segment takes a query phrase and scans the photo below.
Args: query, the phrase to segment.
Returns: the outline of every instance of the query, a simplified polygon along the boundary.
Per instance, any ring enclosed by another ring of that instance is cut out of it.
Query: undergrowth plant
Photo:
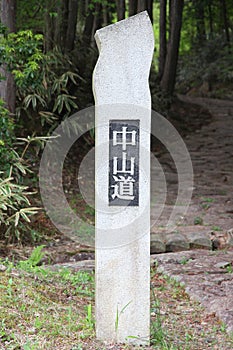
[[[21,134],[25,128],[28,133],[36,132],[37,135],[43,131],[43,134],[47,133],[56,127],[58,122],[72,114],[78,109],[76,101],[76,97],[72,95],[72,89],[82,79],[77,72],[76,68],[67,56],[66,57],[57,49],[46,54],[43,51],[43,35],[37,34],[33,34],[31,30],[26,30],[15,33],[7,33],[2,26],[0,32],[0,66],[5,64],[8,70],[13,74],[17,90],[17,103],[16,114],[18,123],[21,127]]]
[[[182,92],[186,92],[191,88],[199,86],[204,83],[208,83],[208,89],[211,91],[216,83],[219,84],[233,84],[232,54],[232,50],[225,42],[223,38],[220,35],[219,37],[206,41],[207,42],[200,47],[194,46],[192,50],[180,57],[180,61],[178,67],[177,88]]]
[[[35,137],[21,138],[17,144],[14,128],[14,123],[9,114],[9,112],[4,106],[4,102],[0,99],[0,186],[0,238],[7,242],[17,241],[21,242],[26,241],[31,241],[37,239],[37,236],[33,230],[31,230],[29,226],[32,216],[38,212],[39,208],[33,205],[32,195],[36,192],[29,189],[25,184],[25,180],[31,172],[29,164],[26,158],[26,154],[31,144],[39,144],[40,148],[48,138],[44,137]]]
[[[33,34],[31,30],[20,31],[16,33],[7,33],[6,27],[0,26],[0,66],[5,65],[9,71],[13,74],[16,86],[17,96],[17,102],[16,115],[13,120],[5,106],[4,102],[0,100],[0,193],[1,197],[0,204],[0,238],[9,241],[21,241],[35,239],[35,235],[29,227],[30,217],[38,212],[38,208],[32,205],[32,192],[25,184],[30,183],[30,189],[36,177],[31,171],[29,164],[34,159],[31,150],[32,144],[38,155],[48,138],[38,135],[47,135],[56,127],[58,122],[72,114],[77,109],[76,98],[71,93],[72,88],[81,78],[70,61],[56,50],[47,54],[43,53],[43,35]],[[21,136],[17,141],[17,135]]]
[[[44,252],[42,251],[45,246],[44,245],[40,245],[35,248],[34,249],[31,254],[29,258],[27,260],[21,261],[19,263],[19,267],[25,270],[30,270],[34,268],[41,263],[41,261],[44,255]]]
[[[2,171],[9,170],[10,166],[8,165],[12,164],[13,159],[14,161],[15,155],[13,149],[12,149],[14,137],[14,126],[13,119],[9,116],[9,112],[4,106],[4,101],[0,99],[0,170]]]
[[[7,241],[11,241],[16,239],[18,241],[22,241],[24,235],[30,236],[30,230],[27,223],[30,223],[30,216],[38,212],[39,208],[31,206],[29,198],[32,194],[27,188],[28,187],[17,184],[12,176],[12,171],[10,171],[9,176],[5,178],[2,177],[3,173],[0,173],[0,238],[1,238]]]

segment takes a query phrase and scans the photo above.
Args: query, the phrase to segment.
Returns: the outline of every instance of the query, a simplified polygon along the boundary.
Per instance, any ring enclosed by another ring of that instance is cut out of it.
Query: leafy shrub
[[[27,187],[17,184],[14,180],[10,173],[9,177],[5,178],[2,177],[2,173],[0,173],[0,238],[7,241],[11,241],[15,240],[20,241],[24,238],[25,234],[30,239],[29,231],[30,232],[28,225],[27,225],[30,221],[30,216],[38,212],[38,208],[32,207],[29,200],[29,197],[32,193],[27,190]]]
[[[38,137],[37,134],[47,134],[56,127],[58,122],[72,114],[77,108],[76,99],[72,94],[72,89],[81,78],[77,73],[75,68],[71,61],[57,50],[47,54],[43,54],[43,35],[35,35],[29,30],[12,33],[7,33],[6,28],[0,24],[0,60],[0,66],[4,64],[14,76],[17,90],[17,103],[15,125],[4,107],[4,103],[0,100],[0,238],[9,241],[17,240],[21,242],[33,238],[33,231],[29,228],[30,217],[36,213],[39,209],[32,206],[31,197],[32,193],[24,184],[35,179],[35,175],[32,172],[33,179],[28,176],[29,171],[28,164],[24,159],[32,160],[31,154],[27,157],[29,145],[33,144],[42,147],[47,137]],[[20,148],[19,141],[26,145],[24,149]],[[16,145],[16,134],[21,136]],[[32,138],[27,136],[33,134]]]
[[[35,35],[29,30],[25,31],[21,31],[17,33],[11,33],[1,37],[0,56],[0,64],[6,63],[9,70],[13,73],[17,87],[24,89],[30,86],[36,89],[39,83],[40,85],[39,70],[40,65],[44,58],[44,55],[42,51],[43,45],[43,36],[39,34]]]
[[[69,59],[56,50],[47,54],[43,54],[43,35],[34,35],[31,30],[27,30],[0,36],[0,65],[5,64],[14,76],[17,89],[17,105],[16,113],[23,129],[26,129],[28,133],[34,132],[41,133],[43,128],[45,128],[44,132],[49,131],[50,125],[53,129],[57,126],[56,121],[60,121],[72,114],[78,107],[76,103],[76,98],[71,94],[72,87],[82,78],[77,74],[76,69]]]
[[[28,226],[30,220],[30,216],[34,214],[38,211],[38,208],[32,207],[29,199],[32,194],[27,187],[22,185],[23,179],[22,181],[23,176],[27,174],[28,170],[27,163],[22,159],[31,141],[35,141],[35,138],[29,138],[26,146],[22,152],[21,157],[19,156],[15,147],[15,142],[14,125],[7,109],[5,108],[2,100],[0,100],[0,182],[0,238],[9,241],[17,240],[20,241],[27,239],[28,240],[32,238],[31,231]]]
[[[15,145],[16,140],[15,131],[14,132],[15,127],[14,125],[13,118],[9,116],[9,112],[4,106],[4,102],[0,98],[0,170],[2,173],[2,177],[8,176],[10,170],[12,174],[19,182],[20,174],[25,175],[28,169],[24,160],[23,161],[23,157],[16,152],[20,150]],[[28,138],[29,143],[36,138]]]
[[[184,55],[180,57],[180,61],[178,67],[177,87],[183,92],[185,92],[191,88],[202,84],[206,81],[210,86],[210,90],[213,83],[223,83],[228,84],[233,82],[232,57],[231,51],[222,38],[219,37],[212,40],[208,40],[202,47],[194,47],[189,53]]]
[[[59,122],[74,113],[78,108],[75,97],[70,93],[72,86],[77,84],[77,79],[80,78],[78,74],[71,71],[67,65],[68,60],[64,63],[65,59],[60,52],[56,50],[45,55],[39,69],[37,78],[39,83],[36,87],[29,85],[25,88],[18,87],[18,93],[19,105],[17,109],[17,115],[19,119],[23,117],[26,121],[30,121],[30,131],[45,132],[50,132],[56,127]],[[39,131],[38,121],[38,117],[40,121],[41,129]]]
[[[15,157],[15,155],[12,148],[14,136],[14,126],[12,118],[10,118],[8,110],[4,107],[4,103],[0,98],[0,167],[1,171],[5,171],[9,170]]]

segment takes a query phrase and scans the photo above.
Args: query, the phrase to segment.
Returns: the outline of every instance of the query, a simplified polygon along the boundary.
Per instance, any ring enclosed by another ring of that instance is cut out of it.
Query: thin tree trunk
[[[153,25],[153,0],[147,0],[147,10],[152,23]]]
[[[89,0],[85,0],[85,12],[87,15],[89,8]]]
[[[209,23],[210,37],[212,40],[213,36],[213,31],[214,33],[213,26],[213,21],[212,6],[212,0],[209,0],[208,7]]]
[[[63,0],[59,1],[53,0],[54,1],[48,0],[47,0],[45,6],[45,28],[44,32],[45,42],[45,51],[47,52],[52,50],[56,44],[62,46],[63,44],[61,41],[61,18],[63,18],[62,5],[61,5]],[[56,17],[52,14],[57,13],[57,17]],[[59,31],[57,34],[57,30]]]
[[[163,75],[160,84],[163,91],[171,96],[173,94],[175,85],[176,73],[178,58],[180,38],[180,35],[182,23],[182,16],[184,0],[173,0],[171,4],[171,36],[168,45],[166,58]]]
[[[13,75],[8,71],[6,66],[0,68],[0,74],[4,76],[5,80],[0,81],[0,98],[4,100],[7,107],[12,114],[16,113],[15,112],[16,94],[16,90]],[[9,32],[14,32],[16,29],[16,0],[2,0],[1,3],[1,22],[7,27]]]
[[[116,0],[117,16],[118,21],[123,20],[125,17],[125,8],[126,10],[125,4],[125,0]]]
[[[62,10],[62,5],[61,0],[57,0],[56,7],[57,16],[55,20],[54,37],[54,44],[59,47],[61,47],[61,31],[62,15],[63,17]]]
[[[94,19],[94,16],[92,11],[90,11],[86,17],[84,29],[83,34],[83,40],[88,46],[91,40],[92,31]]]
[[[54,21],[50,14],[48,9],[46,9],[45,16],[45,33],[44,38],[45,36],[45,51],[47,52],[52,50],[54,46]]]
[[[82,34],[81,33],[84,27],[86,14],[85,9],[86,7],[85,0],[79,0],[78,3],[77,19],[77,23],[76,30],[78,34]]]
[[[171,24],[172,20],[171,16],[172,2],[174,0],[169,0],[168,7],[169,7],[168,12],[168,40],[170,40],[171,36]]]
[[[94,36],[97,29],[99,29],[101,26],[101,18],[102,12],[101,14],[102,6],[100,2],[96,2],[95,5],[94,17],[92,30],[91,41],[91,46],[94,46],[95,44]]]
[[[228,44],[229,46],[230,42],[230,36],[228,22],[227,11],[226,2],[225,0],[221,0],[220,3],[221,4],[222,4],[223,21],[224,25],[224,29],[226,37],[226,41]]]
[[[204,0],[197,0],[195,1],[196,19],[197,37],[197,40],[199,44],[202,44],[204,40],[205,42],[206,37],[205,24],[205,5],[203,1]]]
[[[60,36],[61,48],[63,51],[66,46],[66,38],[68,26],[69,7],[69,0],[61,0],[61,12],[62,18],[61,16],[60,32]]]
[[[68,20],[66,36],[66,44],[65,46],[66,52],[69,52],[73,50],[74,49],[74,45],[76,32],[77,21],[78,9],[78,0],[69,0],[68,13]]]
[[[129,0],[129,16],[132,16],[136,14],[137,12],[137,0]]]
[[[144,11],[147,9],[147,0],[138,0],[137,7],[137,13]]]
[[[108,8],[107,4],[105,3],[102,4],[103,12],[103,27],[108,25],[109,23]]]
[[[167,5],[167,0],[160,0],[160,22],[159,41],[159,77],[160,79],[163,75],[165,62],[167,49],[166,29],[167,17],[166,11]]]

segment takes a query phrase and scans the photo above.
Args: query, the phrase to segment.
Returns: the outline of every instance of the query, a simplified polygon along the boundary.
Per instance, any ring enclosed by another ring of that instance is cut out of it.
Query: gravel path
[[[187,212],[183,220],[177,223],[176,227],[172,232],[168,234],[166,226],[167,219],[175,202],[177,195],[177,180],[174,179],[176,172],[175,164],[171,162],[167,153],[161,155],[158,159],[164,170],[168,186],[167,195],[167,201],[161,216],[152,228],[152,253],[173,252],[179,250],[185,250],[195,248],[203,248],[207,249],[228,247],[233,245],[233,195],[232,197],[233,184],[233,102],[229,101],[216,100],[203,98],[191,98],[184,96],[179,96],[180,99],[191,104],[197,104],[210,112],[212,116],[211,122],[195,132],[187,135],[184,140],[189,151],[192,160],[194,175],[194,189],[191,203]],[[152,206],[152,220],[154,215]]]
[[[153,259],[157,262],[160,270],[184,283],[187,293],[202,304],[210,314],[214,313],[226,324],[228,331],[233,332],[233,251],[232,247],[233,239],[233,112],[233,102],[201,98],[191,98],[180,96],[180,100],[200,105],[209,110],[213,117],[211,122],[187,137],[185,141],[192,159],[194,172],[194,191],[192,201],[184,221],[173,234],[173,245],[169,245],[171,253],[154,255]],[[213,251],[195,250],[184,251],[188,243],[190,249],[195,238],[202,248],[225,249]],[[155,236],[159,231],[160,236],[167,247],[168,236],[164,228],[156,226],[154,228]],[[175,196],[176,192],[171,190],[170,197]],[[208,246],[208,240],[212,243],[212,247]],[[177,250],[184,250],[181,252],[173,252]],[[165,215],[161,220],[161,227]],[[201,246],[201,241],[206,243]],[[163,163],[163,157],[160,162]]]

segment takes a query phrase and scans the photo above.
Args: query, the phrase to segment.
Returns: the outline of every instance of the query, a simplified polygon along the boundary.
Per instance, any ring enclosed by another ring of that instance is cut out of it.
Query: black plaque
[[[139,160],[140,120],[110,120],[109,125],[109,206],[139,206]]]

